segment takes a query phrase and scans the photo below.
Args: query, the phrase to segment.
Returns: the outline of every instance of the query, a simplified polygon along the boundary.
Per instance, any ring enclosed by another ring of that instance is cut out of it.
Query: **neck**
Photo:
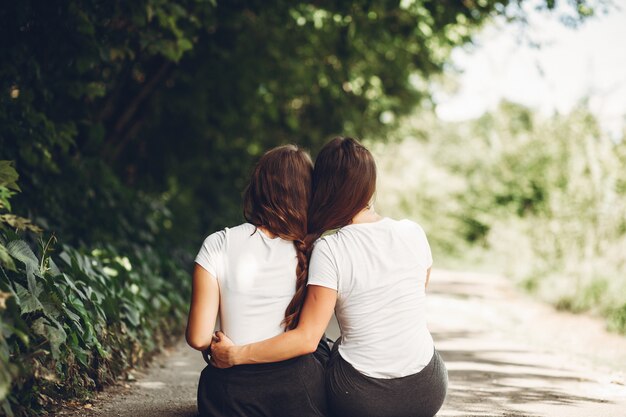
[[[365,208],[356,215],[353,218],[351,222],[353,224],[366,223],[370,223],[378,221],[382,219],[382,216],[375,212],[373,206],[369,208]]]
[[[276,235],[268,230],[266,227],[262,226],[258,226],[257,228],[263,233],[270,238],[273,239],[277,236]]]

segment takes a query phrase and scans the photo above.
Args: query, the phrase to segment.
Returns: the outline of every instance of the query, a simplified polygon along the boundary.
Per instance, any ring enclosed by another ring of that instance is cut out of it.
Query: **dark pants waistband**
[[[374,378],[362,374],[343,358],[334,345],[326,376],[326,386],[331,415],[345,417],[433,417],[441,407],[446,397],[448,382],[447,368],[436,349],[429,364],[418,373],[399,378],[388,379]]]

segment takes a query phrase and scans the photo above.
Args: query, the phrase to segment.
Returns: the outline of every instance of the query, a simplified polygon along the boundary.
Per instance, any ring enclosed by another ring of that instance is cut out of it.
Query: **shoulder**
[[[336,238],[332,235],[327,235],[316,240],[311,255],[309,265],[309,274],[308,283],[314,285],[320,285],[335,289],[337,289],[335,280],[337,275],[338,267],[337,259],[331,246]]]
[[[400,220],[393,220],[398,228],[409,231],[414,232],[415,232],[421,235],[425,235],[425,232],[422,226],[418,223],[412,220],[408,219],[402,219]]]
[[[333,248],[336,247],[337,236],[337,232],[333,231],[332,233],[327,233],[315,241],[311,253],[311,259],[315,258],[319,259],[321,257],[332,258],[333,254]]]
[[[322,250],[326,250],[330,246],[330,242],[334,241],[336,238],[333,232],[333,234],[327,234],[323,235],[316,240],[313,244],[313,252]]]
[[[419,242],[427,241],[426,233],[422,226],[418,223],[412,220],[408,219],[403,219],[399,220],[389,219],[389,222],[392,234],[412,242],[420,241]]]
[[[199,251],[194,261],[201,266],[207,271],[215,277],[217,277],[219,267],[225,248],[226,235],[229,229],[226,228],[210,234],[210,235],[205,238]]]
[[[247,236],[251,235],[257,230],[256,226],[253,225],[249,223],[242,223],[242,224],[232,227],[231,228],[227,227],[223,230],[225,234],[234,235],[247,235]]]
[[[230,227],[226,227],[209,235],[206,239],[215,239],[224,238],[227,236],[249,236],[253,234],[257,230],[255,226],[249,223],[243,223],[236,226]]]
[[[205,250],[215,250],[221,248],[226,237],[227,228],[220,230],[210,234],[204,240],[202,246]]]
[[[248,236],[254,233],[256,227],[248,223],[244,223],[233,227],[226,227],[211,234],[207,236],[204,240],[204,246],[221,246],[228,236]]]
[[[323,233],[314,243],[313,247],[313,251],[330,251],[332,247],[335,247],[340,237],[340,233],[342,232],[341,228],[329,230]]]
[[[328,262],[328,263],[337,264],[345,255],[346,247],[350,247],[350,237],[347,236],[345,231],[340,228],[328,231],[315,241],[311,253],[311,263]]]

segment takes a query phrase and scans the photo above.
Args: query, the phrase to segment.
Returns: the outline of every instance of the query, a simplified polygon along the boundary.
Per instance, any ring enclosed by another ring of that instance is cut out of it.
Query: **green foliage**
[[[187,238],[240,220],[240,196],[251,162],[266,148],[289,141],[316,148],[334,133],[382,136],[398,117],[429,98],[428,78],[443,71],[452,47],[470,42],[473,33],[495,14],[523,20],[522,8],[505,0],[466,2],[360,0],[319,2],[277,0],[272,2],[196,0],[81,1],[9,2],[0,7],[0,44],[4,53],[0,71],[0,158],[15,161],[18,171],[29,174],[20,182],[25,191],[13,201],[18,210],[53,231],[68,244],[127,238],[117,225],[132,224],[124,212],[138,189],[147,200],[155,201],[173,214],[168,223],[168,240],[191,247],[197,244]],[[578,1],[572,15],[581,18],[589,15],[589,2]],[[74,221],[85,214],[105,221]]]
[[[53,406],[64,398],[80,395],[111,382],[128,368],[142,364],[149,355],[161,348],[168,338],[179,332],[186,301],[187,275],[165,257],[161,260],[147,249],[138,249],[129,257],[122,257],[111,247],[105,247],[88,254],[65,246],[58,255],[49,253],[51,247],[47,245],[38,258],[23,240],[9,240],[7,247],[14,262],[19,266],[16,271],[1,270],[0,279],[0,324],[2,331],[0,342],[1,381],[0,390],[3,394],[5,407],[10,407],[18,415]]]
[[[11,161],[0,161],[0,210],[5,209],[9,211],[12,209],[9,201],[10,197],[14,195],[16,191],[20,191],[17,182],[19,176],[13,167]]]
[[[35,254],[28,243],[12,230],[15,225],[0,218],[0,407],[6,415],[28,415],[52,408],[65,398],[83,395],[112,381],[130,367],[140,365],[151,354],[161,348],[169,337],[180,332],[189,286],[188,276],[173,258],[156,254],[151,247],[135,245],[121,255],[115,246],[108,244],[88,252],[64,245],[59,254],[55,253],[55,237],[45,242],[39,236],[39,255]],[[0,162],[0,187],[18,189],[15,183],[17,176],[10,164]],[[39,230],[27,222],[30,232]]]
[[[0,324],[3,330],[0,351],[5,353],[2,358],[2,369],[8,372],[1,377],[4,396],[11,392],[5,400],[17,415],[51,407],[67,396],[81,395],[112,381],[128,368],[142,364],[148,355],[162,347],[168,338],[179,333],[186,302],[187,275],[165,258],[157,256],[148,249],[138,249],[129,257],[121,257],[110,247],[99,249],[88,255],[66,246],[56,257],[43,250],[41,257],[36,256],[22,240],[10,240],[6,246],[19,268],[15,272],[3,270],[0,279],[0,293],[5,298],[4,307],[0,313]]]
[[[15,191],[20,191],[17,181],[19,176],[13,167],[12,161],[0,161],[0,233],[10,228],[17,230],[27,230],[37,233],[42,231],[37,225],[32,224],[30,220],[10,213],[11,209],[10,199],[15,193]],[[3,239],[0,239],[0,265],[13,271],[16,269],[8,247],[4,244]]]
[[[161,85],[172,69],[192,47],[204,25],[210,24],[215,6],[214,1],[179,1],[143,0],[136,2],[23,2],[2,4],[0,15],[4,23],[0,29],[0,41],[5,54],[0,71],[0,158],[12,159],[20,172],[29,174],[20,182],[25,192],[14,200],[17,211],[25,212],[38,223],[51,228],[67,243],[80,244],[126,239],[123,226],[147,213],[136,213],[132,204],[137,194],[112,167],[113,154],[120,153],[119,142],[129,141],[129,128],[137,125],[137,117],[153,90]],[[85,222],[76,222],[76,218],[85,214],[94,215]],[[128,211],[138,215],[129,217]]]
[[[613,141],[601,133],[592,114],[583,105],[566,115],[541,118],[525,107],[510,103],[502,103],[498,110],[472,121],[461,123],[444,123],[429,115],[409,119],[396,134],[400,139],[387,145],[379,145],[377,152],[387,173],[382,179],[379,197],[383,209],[400,216],[413,216],[424,223],[435,248],[442,256],[455,257],[478,253],[483,263],[516,278],[523,287],[560,308],[578,312],[590,311],[605,315],[615,330],[626,332],[622,315],[626,294],[626,283],[623,272],[626,262],[626,184],[626,141]]]
[[[626,304],[621,305],[623,306],[611,308],[608,312],[609,326],[610,329],[616,331],[626,334]]]

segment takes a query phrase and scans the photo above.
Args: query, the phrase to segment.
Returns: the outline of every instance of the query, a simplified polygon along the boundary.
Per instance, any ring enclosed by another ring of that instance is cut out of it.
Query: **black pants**
[[[432,417],[438,412],[444,402],[447,390],[448,378],[447,370],[439,354],[436,350],[429,364],[418,373],[400,378],[388,379],[374,378],[363,375],[341,357],[335,344],[327,370],[326,381],[326,386],[329,405],[331,415],[337,417]]]
[[[306,355],[281,362],[255,365],[241,365],[226,369],[219,369],[209,365],[201,373],[198,390],[198,409],[201,417],[324,417],[328,415],[324,382],[325,365],[329,355],[328,345],[323,340],[315,354]]]

